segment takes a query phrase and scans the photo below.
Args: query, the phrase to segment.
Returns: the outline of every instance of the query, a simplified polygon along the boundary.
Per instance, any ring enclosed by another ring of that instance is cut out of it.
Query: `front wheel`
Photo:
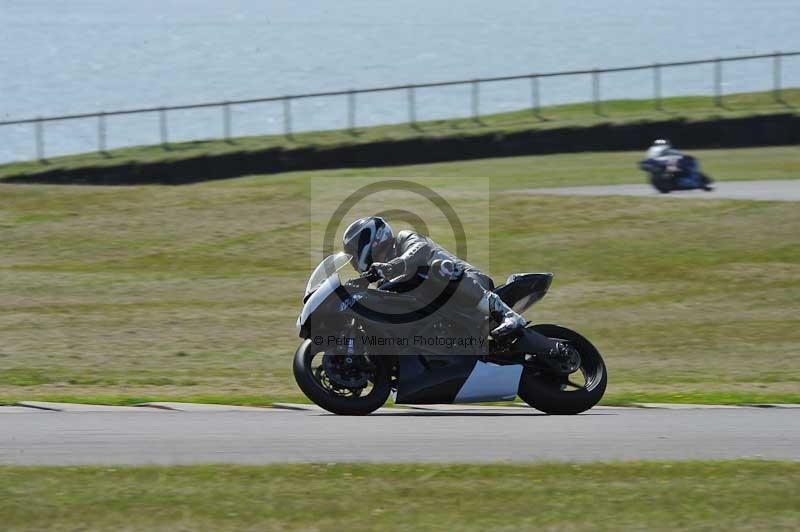
[[[386,401],[391,391],[391,367],[384,360],[370,361],[365,355],[352,355],[334,352],[326,353],[322,346],[316,346],[310,339],[306,339],[298,348],[294,358],[293,371],[296,382],[306,396],[319,406],[332,413],[343,415],[367,415],[382,406]]]
[[[570,375],[561,375],[547,374],[541,370],[528,367],[524,369],[520,382],[518,393],[521,399],[534,408],[548,414],[567,415],[577,414],[588,410],[597,404],[603,396],[607,383],[607,371],[602,357],[596,348],[585,338],[576,332],[556,325],[534,325],[530,328],[552,339],[566,342],[580,353],[581,367]]]
[[[658,192],[666,194],[671,192],[673,186],[671,178],[667,176],[652,174],[650,177],[650,181],[652,185]]]

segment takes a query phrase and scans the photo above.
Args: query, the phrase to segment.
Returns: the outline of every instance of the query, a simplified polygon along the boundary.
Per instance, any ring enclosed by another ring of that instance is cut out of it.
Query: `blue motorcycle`
[[[646,159],[639,162],[639,168],[649,174],[649,181],[660,193],[668,193],[675,190],[686,190],[701,189],[711,192],[713,180],[700,171],[697,159],[691,156],[682,154],[670,154],[652,158]]]

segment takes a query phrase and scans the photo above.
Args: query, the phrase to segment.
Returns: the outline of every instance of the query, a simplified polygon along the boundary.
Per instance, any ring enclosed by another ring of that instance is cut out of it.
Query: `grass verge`
[[[557,273],[550,294],[527,313],[529,319],[572,326],[594,341],[609,363],[609,402],[795,402],[800,388],[800,333],[795,316],[800,295],[800,211],[794,203],[716,200],[673,201],[668,198],[548,197],[518,193],[518,188],[642,180],[634,165],[639,152],[548,156],[409,167],[259,176],[184,187],[114,187],[0,186],[0,397],[9,400],[59,398],[106,402],[146,399],[268,402],[273,398],[300,399],[291,374],[291,357],[297,345],[294,324],[310,266],[309,228],[320,223],[312,216],[310,183],[318,178],[331,185],[331,197],[382,177],[407,177],[441,191],[459,209],[466,227],[491,237],[469,248],[478,254],[469,259],[499,280],[516,271],[551,271]],[[796,147],[698,152],[710,174],[718,179],[800,178],[800,150]],[[445,222],[431,215],[429,227],[435,239],[451,237]],[[492,184],[488,208],[485,197],[464,178],[471,175]],[[374,197],[373,212],[397,206],[396,195]]]
[[[360,465],[348,464],[253,466],[129,467],[0,467],[0,520],[5,531],[130,530],[446,530],[710,530],[792,530],[800,526],[800,463],[732,461],[559,465]]]
[[[644,157],[644,152],[629,152],[593,152],[496,158],[380,168],[352,168],[310,172],[285,173],[280,176],[291,179],[320,177],[378,179],[387,177],[428,180],[436,180],[439,185],[465,178],[484,178],[490,180],[492,191],[499,192],[517,189],[571,186],[646,183],[646,176],[635,164]],[[702,150],[692,150],[691,154],[698,158],[704,172],[721,181],[800,179],[800,146]],[[237,179],[239,185],[263,185],[265,177],[258,176]]]

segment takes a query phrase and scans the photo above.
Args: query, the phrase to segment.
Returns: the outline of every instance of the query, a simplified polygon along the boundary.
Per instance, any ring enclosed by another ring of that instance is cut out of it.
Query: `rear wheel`
[[[710,177],[703,173],[700,173],[699,175],[701,179],[702,183],[702,188],[706,191],[713,191],[713,181]]]
[[[293,370],[296,382],[306,396],[319,406],[333,413],[343,415],[366,415],[381,407],[386,401],[391,391],[391,368],[380,359],[374,363],[363,355],[349,355],[345,353],[327,352],[321,346],[317,346],[307,338],[298,348],[294,357]]]
[[[531,329],[550,338],[566,342],[580,353],[581,367],[570,375],[560,375],[548,374],[540,370],[529,367],[524,369],[520,382],[518,393],[521,399],[534,408],[549,414],[570,415],[580,413],[590,409],[599,402],[605,391],[607,383],[607,371],[602,357],[595,347],[585,338],[576,332],[556,325],[533,325]]]

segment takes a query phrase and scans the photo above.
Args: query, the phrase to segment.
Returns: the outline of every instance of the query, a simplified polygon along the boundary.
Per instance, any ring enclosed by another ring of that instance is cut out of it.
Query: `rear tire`
[[[703,190],[708,191],[713,191],[713,187],[712,185],[714,181],[704,173],[699,173],[700,177],[702,181],[702,186]]]
[[[530,327],[537,332],[553,339],[564,340],[577,349],[581,357],[581,367],[576,373],[581,372],[586,382],[583,388],[570,389],[569,383],[574,374],[567,376],[548,375],[528,367],[524,369],[520,382],[518,393],[521,399],[532,407],[545,413],[559,415],[574,415],[588,410],[597,404],[603,396],[607,385],[607,371],[602,357],[596,348],[585,338],[576,332],[556,325],[535,325]]]
[[[386,402],[391,391],[391,369],[385,361],[380,359],[376,361],[374,373],[370,380],[372,387],[365,396],[348,396],[338,395],[324,386],[315,375],[312,366],[312,362],[315,356],[322,356],[324,351],[320,346],[316,346],[310,339],[306,339],[298,348],[294,358],[293,371],[296,382],[305,395],[317,405],[330,412],[341,415],[367,415],[379,408]]]

